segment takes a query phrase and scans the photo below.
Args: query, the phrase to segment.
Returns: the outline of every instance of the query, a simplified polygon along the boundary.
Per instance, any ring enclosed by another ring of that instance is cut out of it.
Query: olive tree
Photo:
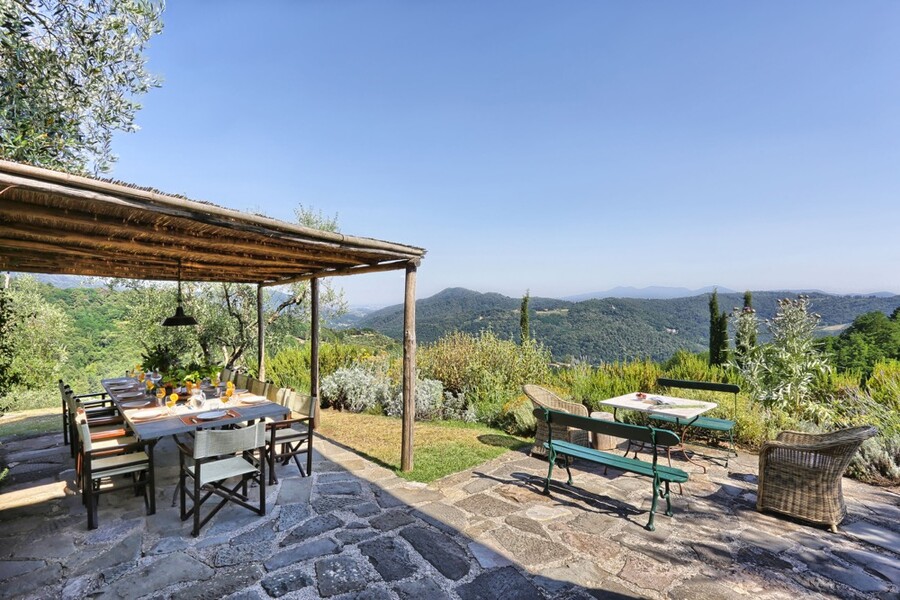
[[[107,172],[115,158],[110,148],[114,131],[136,131],[135,114],[142,107],[136,99],[161,82],[146,70],[144,52],[150,38],[161,31],[162,4],[146,0],[93,0],[89,2],[73,2],[65,0],[0,0],[0,153],[4,158],[77,173]]]

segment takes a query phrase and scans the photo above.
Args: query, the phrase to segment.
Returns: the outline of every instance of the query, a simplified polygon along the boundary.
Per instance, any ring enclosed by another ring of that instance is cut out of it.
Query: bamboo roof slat
[[[418,264],[426,253],[423,248],[314,229],[117,182],[77,176],[0,159],[0,270],[54,273],[159,280],[176,280],[180,260],[182,280],[225,281],[278,285],[314,278],[404,269],[408,264]]]

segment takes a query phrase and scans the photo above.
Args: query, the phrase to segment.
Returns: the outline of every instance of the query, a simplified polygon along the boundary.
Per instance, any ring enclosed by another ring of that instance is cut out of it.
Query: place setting
[[[150,408],[142,409],[127,413],[127,416],[133,421],[146,421],[169,416],[169,410],[165,407],[154,407]]]

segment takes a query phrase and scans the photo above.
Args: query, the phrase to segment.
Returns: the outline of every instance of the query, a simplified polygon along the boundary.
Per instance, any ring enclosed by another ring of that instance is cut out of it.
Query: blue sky
[[[563,296],[618,286],[723,286],[735,289],[817,288],[837,292],[900,291],[900,2],[637,2],[327,1],[302,2],[169,2],[163,34],[152,41],[149,66],[165,83],[144,97],[138,133],[117,135],[115,178],[291,221],[297,203],[337,215],[343,232],[426,247],[428,254],[419,272],[419,298],[453,285],[510,295]],[[340,278],[351,304],[387,304],[402,301],[402,273]]]

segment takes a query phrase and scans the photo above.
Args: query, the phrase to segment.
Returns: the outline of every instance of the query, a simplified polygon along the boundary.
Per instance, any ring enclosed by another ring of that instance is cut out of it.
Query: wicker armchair
[[[842,491],[842,476],[854,454],[864,440],[875,435],[878,431],[872,426],[860,426],[823,434],[812,434],[789,431],[781,432],[774,441],[765,442],[760,450],[757,510],[777,512],[810,522],[828,525],[834,533],[846,514]]]
[[[589,413],[587,408],[581,404],[565,401],[546,389],[539,386],[529,384],[523,386],[523,391],[531,401],[535,408],[545,408],[563,411],[580,416],[588,417]],[[552,431],[553,437],[583,446],[588,447],[588,433],[583,430],[554,425]],[[547,423],[537,420],[535,443],[531,451],[532,455],[547,457],[547,451],[543,445],[549,439]]]

